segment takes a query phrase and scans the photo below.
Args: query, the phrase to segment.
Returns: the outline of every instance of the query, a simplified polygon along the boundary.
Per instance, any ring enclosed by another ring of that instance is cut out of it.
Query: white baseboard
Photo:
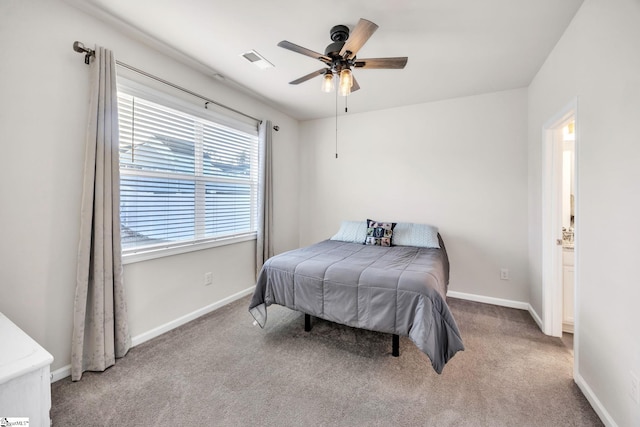
[[[446,295],[450,297],[495,305],[524,310],[529,310],[529,303],[518,301],[504,299],[485,296],[473,294],[464,293],[455,291],[449,291]]]
[[[255,285],[244,290],[192,312],[164,324],[151,330],[138,335],[132,338],[132,348],[152,339],[187,323],[239,299],[254,292]],[[51,381],[52,383],[65,378],[71,375],[71,365],[68,365],[51,372]]]
[[[450,297],[495,305],[518,309],[524,310],[528,311],[540,329],[543,332],[543,327],[542,320],[530,304],[526,302],[510,300],[465,293],[454,291],[449,291],[446,295]]]
[[[255,285],[221,300],[178,318],[144,333],[138,335],[132,338],[132,347],[139,345],[160,335],[198,318],[232,302],[252,293],[255,289]]]
[[[616,423],[589,386],[584,379],[579,373],[575,373],[575,377],[574,379],[576,383],[591,405],[604,424],[608,427],[617,427]]]
[[[490,297],[453,291],[449,291],[446,295],[455,298],[485,303],[513,308],[527,310],[542,331],[544,331],[541,318],[529,303]],[[581,390],[604,424],[608,427],[617,427],[617,425],[611,416],[579,373],[575,372],[575,382]]]
[[[540,317],[537,312],[533,309],[533,307],[529,304],[528,310],[530,314],[534,320],[537,324],[541,331],[544,333],[544,330],[543,323]]]
[[[50,377],[51,379],[51,383],[53,383],[70,376],[71,374],[71,365],[67,365],[63,367],[51,372]]]

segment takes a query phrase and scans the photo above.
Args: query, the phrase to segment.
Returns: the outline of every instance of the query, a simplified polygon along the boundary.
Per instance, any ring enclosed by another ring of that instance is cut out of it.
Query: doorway
[[[548,335],[562,337],[564,333],[573,333],[578,329],[574,312],[576,305],[576,287],[577,279],[575,272],[577,225],[579,218],[577,211],[577,151],[578,145],[577,100],[573,100],[543,125],[542,170],[542,264],[543,332]]]

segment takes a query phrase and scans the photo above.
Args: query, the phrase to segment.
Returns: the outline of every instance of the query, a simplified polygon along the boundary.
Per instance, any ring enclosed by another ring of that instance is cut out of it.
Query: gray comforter
[[[344,325],[376,331],[407,336],[430,358],[434,370],[439,373],[456,352],[464,349],[458,328],[445,299],[448,284],[449,266],[447,255],[442,243],[442,249],[419,248],[406,246],[382,247],[328,240],[310,246],[280,254],[267,260],[260,273],[249,310],[260,326],[264,327],[267,320],[267,307],[273,303]]]

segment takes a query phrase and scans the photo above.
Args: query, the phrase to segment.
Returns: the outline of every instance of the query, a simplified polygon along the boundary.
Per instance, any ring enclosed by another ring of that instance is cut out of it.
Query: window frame
[[[197,104],[174,94],[170,94],[160,90],[155,87],[138,82],[125,77],[118,76],[118,92],[140,98],[183,113],[241,131],[256,135],[257,140],[255,153],[252,153],[251,166],[252,174],[256,174],[255,178],[251,178],[247,181],[253,189],[250,201],[256,201],[250,209],[254,210],[251,215],[251,231],[228,236],[197,238],[180,242],[170,242],[140,248],[122,249],[122,264],[127,264],[169,256],[249,241],[257,239],[257,209],[259,185],[259,149],[258,123],[249,119],[240,120],[223,113],[214,109],[205,109],[202,104]],[[138,175],[133,171],[123,172],[119,165],[120,175]],[[220,182],[229,181],[225,178],[218,178],[209,182]],[[193,174],[189,179],[193,178],[196,186],[198,185],[197,174]],[[204,199],[198,202],[197,196],[194,201],[196,205],[204,203]]]

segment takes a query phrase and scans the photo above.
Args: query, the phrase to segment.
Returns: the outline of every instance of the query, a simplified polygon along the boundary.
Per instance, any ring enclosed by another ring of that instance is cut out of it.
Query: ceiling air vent
[[[257,52],[254,50],[250,51],[246,52],[241,56],[243,57],[254,65],[261,69],[265,69],[270,68],[275,66],[267,60]]]

